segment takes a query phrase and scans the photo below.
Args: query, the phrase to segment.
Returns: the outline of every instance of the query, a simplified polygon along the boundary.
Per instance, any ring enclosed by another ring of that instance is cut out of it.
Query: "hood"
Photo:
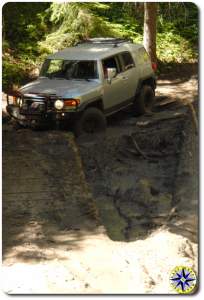
[[[95,80],[85,81],[87,80],[76,80],[56,79],[52,79],[39,77],[38,79],[20,88],[20,92],[24,94],[29,93],[35,94],[36,93],[55,94],[60,97],[69,98],[73,98],[87,93],[96,88],[100,86],[100,85],[99,81]]]

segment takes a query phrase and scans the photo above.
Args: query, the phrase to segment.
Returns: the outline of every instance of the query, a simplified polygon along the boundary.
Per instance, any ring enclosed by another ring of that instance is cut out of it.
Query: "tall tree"
[[[152,63],[156,63],[157,58],[156,55],[156,25],[157,7],[157,3],[155,2],[145,2],[144,5],[144,33],[143,40],[145,48],[150,56]]]

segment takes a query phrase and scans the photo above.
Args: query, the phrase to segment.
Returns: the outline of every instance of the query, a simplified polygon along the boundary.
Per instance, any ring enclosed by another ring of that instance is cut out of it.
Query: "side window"
[[[119,73],[121,72],[121,67],[117,57],[115,56],[114,56],[103,60],[102,63],[104,75],[105,78],[107,78],[107,69],[110,68],[116,68],[118,74]]]
[[[123,60],[124,69],[127,70],[135,66],[133,59],[130,53],[128,52],[123,52],[122,54],[121,52],[122,62]]]

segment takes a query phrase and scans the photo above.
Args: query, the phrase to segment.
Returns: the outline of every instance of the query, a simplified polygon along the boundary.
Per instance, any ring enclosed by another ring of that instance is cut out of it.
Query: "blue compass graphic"
[[[171,283],[171,284],[174,288],[176,290],[180,293],[187,293],[192,291],[195,286],[196,282],[196,278],[195,274],[190,268],[184,267],[177,267],[174,271],[170,279]]]

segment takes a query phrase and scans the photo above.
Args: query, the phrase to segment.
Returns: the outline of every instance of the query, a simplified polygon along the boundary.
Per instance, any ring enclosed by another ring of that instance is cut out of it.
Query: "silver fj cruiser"
[[[114,113],[130,105],[132,105],[136,112],[142,114],[151,110],[154,100],[156,84],[155,76],[149,56],[142,45],[133,43],[123,39],[101,38],[95,38],[78,43],[75,47],[71,47],[48,56],[42,66],[38,79],[23,86],[16,92],[12,94],[13,103],[10,103],[11,95],[7,95],[7,112],[20,123],[28,126],[37,127],[54,120],[57,124],[63,120],[70,120],[74,126],[76,134],[78,135],[84,132],[93,132],[105,129],[106,125],[106,116]]]

